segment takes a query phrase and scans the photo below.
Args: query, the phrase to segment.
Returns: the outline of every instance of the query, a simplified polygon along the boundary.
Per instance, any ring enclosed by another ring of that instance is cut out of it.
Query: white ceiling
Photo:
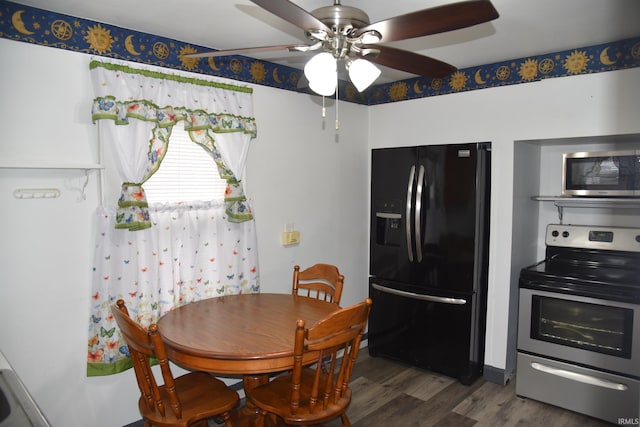
[[[392,43],[390,45],[436,58],[460,68],[470,67],[615,41],[640,35],[640,0],[491,0],[501,16],[496,20],[472,27],[441,34]],[[262,9],[248,0],[135,0],[88,1],[84,0],[13,0],[17,3],[117,26],[215,49],[224,49],[306,43],[302,30]],[[365,11],[373,22],[423,9],[454,2],[449,0],[343,0],[342,4],[356,7]],[[250,55],[252,57],[301,69],[309,55],[280,51]],[[332,4],[332,0],[293,0],[297,5],[308,11]],[[386,68],[378,83],[400,80],[411,75]]]

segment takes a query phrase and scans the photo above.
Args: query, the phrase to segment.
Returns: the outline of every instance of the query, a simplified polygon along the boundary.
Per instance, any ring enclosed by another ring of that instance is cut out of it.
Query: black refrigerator
[[[368,346],[371,356],[383,356],[459,379],[464,384],[470,384],[481,375],[484,361],[488,264],[490,179],[490,142],[381,149],[372,150],[371,180],[370,269],[369,293],[373,303],[369,320]]]

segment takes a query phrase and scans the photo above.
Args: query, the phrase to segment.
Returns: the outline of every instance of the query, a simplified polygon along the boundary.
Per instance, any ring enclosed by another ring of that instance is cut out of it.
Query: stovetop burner
[[[640,303],[640,229],[614,227],[559,225],[552,224],[547,227],[547,244],[545,260],[521,270],[520,287],[541,289],[557,292],[625,302]]]

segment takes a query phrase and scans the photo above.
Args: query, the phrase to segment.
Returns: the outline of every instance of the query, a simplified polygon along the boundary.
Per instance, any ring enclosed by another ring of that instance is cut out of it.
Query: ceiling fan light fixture
[[[381,74],[381,70],[372,63],[364,59],[358,58],[358,59],[348,62],[348,66],[349,78],[359,92],[362,92],[368,88]]]
[[[364,44],[372,44],[379,43],[382,38],[382,36],[378,31],[374,30],[371,30],[364,33],[360,36],[360,41]]]
[[[309,82],[309,88],[314,92],[322,96],[331,96],[335,93],[336,87],[336,81],[332,81],[329,79],[324,80],[315,80]]]
[[[313,56],[307,63],[304,68],[305,77],[309,80],[309,85],[310,89],[319,94],[325,96],[332,96],[335,92],[337,81],[337,62],[335,57],[329,52],[322,52]]]
[[[323,41],[327,40],[329,37],[328,33],[324,30],[320,29],[318,30],[308,30],[307,33],[312,39]]]

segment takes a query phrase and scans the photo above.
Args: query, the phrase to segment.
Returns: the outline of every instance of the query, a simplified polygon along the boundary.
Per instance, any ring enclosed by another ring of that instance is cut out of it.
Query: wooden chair
[[[352,369],[358,354],[360,342],[366,326],[372,300],[368,298],[365,301],[347,308],[342,308],[307,329],[304,320],[298,320],[295,332],[294,357],[294,367],[292,372],[275,378],[268,383],[246,391],[249,400],[260,411],[256,426],[263,427],[267,415],[275,416],[287,424],[306,426],[324,422],[340,416],[343,426],[351,426],[346,413],[352,394],[349,384]],[[308,352],[319,352],[315,364],[310,367],[302,367],[303,355]],[[330,357],[327,364],[324,359]]]
[[[227,427],[231,427],[230,412],[238,404],[239,395],[222,382],[206,372],[192,372],[173,379],[164,345],[158,332],[157,325],[153,323],[147,331],[130,318],[124,302],[121,298],[111,308],[121,332],[128,346],[141,395],[138,405],[146,427],[157,426],[163,427],[196,425],[206,427],[208,423],[207,418],[218,417],[225,421]],[[149,362],[149,357],[156,357],[159,363],[164,383],[159,386],[156,381]]]
[[[316,264],[300,272],[300,266],[295,264],[293,278],[293,294],[306,296],[334,303],[339,305],[343,287],[344,277],[339,271],[337,267],[329,264]]]

